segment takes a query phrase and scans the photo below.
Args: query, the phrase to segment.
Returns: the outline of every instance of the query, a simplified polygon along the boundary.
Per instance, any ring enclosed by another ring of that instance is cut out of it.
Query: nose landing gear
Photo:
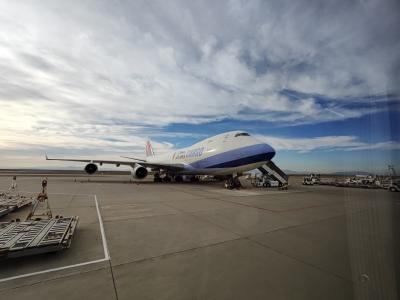
[[[231,190],[237,188],[235,189],[239,189],[243,186],[241,184],[238,176],[230,176],[225,182],[225,188]]]

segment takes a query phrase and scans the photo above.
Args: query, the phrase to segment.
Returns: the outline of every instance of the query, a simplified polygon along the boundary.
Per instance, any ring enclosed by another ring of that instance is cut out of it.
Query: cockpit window
[[[235,134],[235,137],[242,136],[251,136],[247,133],[243,132],[244,133],[239,133]]]

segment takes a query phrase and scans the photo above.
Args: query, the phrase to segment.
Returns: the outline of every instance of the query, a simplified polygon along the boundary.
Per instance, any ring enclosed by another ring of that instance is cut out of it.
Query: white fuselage
[[[147,162],[151,163],[184,165],[184,169],[176,172],[177,174],[198,175],[226,175],[245,172],[260,167],[272,158],[275,154],[275,150],[270,146],[241,131],[232,131],[208,138],[189,147],[183,148],[170,153],[154,156],[147,157]]]

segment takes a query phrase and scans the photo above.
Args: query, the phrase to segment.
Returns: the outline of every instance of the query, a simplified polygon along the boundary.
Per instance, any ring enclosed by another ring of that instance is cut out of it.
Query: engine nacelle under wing
[[[135,165],[131,171],[132,176],[138,179],[142,179],[145,178],[148,174],[148,172],[146,168],[139,164],[135,164]]]
[[[97,172],[98,170],[98,169],[97,165],[93,163],[90,163],[85,166],[84,170],[87,174],[91,175]]]

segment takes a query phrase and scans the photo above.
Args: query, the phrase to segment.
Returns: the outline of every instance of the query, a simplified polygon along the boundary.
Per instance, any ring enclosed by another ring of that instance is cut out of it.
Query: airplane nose
[[[263,150],[263,154],[267,156],[267,160],[270,160],[275,156],[276,152],[274,148],[267,144],[264,144],[263,147],[262,152]]]

